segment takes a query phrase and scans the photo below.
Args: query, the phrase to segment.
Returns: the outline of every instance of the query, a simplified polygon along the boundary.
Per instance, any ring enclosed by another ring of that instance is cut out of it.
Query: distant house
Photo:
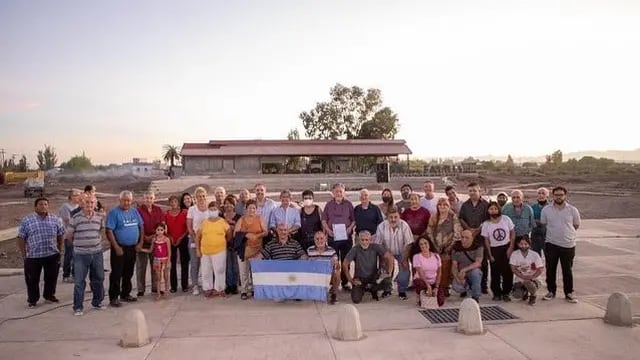
[[[163,171],[160,167],[160,161],[148,162],[144,159],[140,158],[133,158],[131,163],[123,163],[122,167],[125,171],[125,173],[140,177],[149,177],[162,175]]]

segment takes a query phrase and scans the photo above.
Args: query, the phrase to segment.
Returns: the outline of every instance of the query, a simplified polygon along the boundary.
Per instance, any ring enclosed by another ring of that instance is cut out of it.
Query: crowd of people
[[[454,292],[479,302],[482,295],[491,292],[493,301],[511,301],[513,297],[535,305],[544,272],[548,291],[543,300],[555,299],[557,264],[561,264],[565,300],[574,303],[572,270],[576,233],[580,223],[579,211],[566,201],[567,190],[559,185],[552,190],[552,202],[546,188],[537,189],[538,198],[532,205],[525,203],[522,190],[511,191],[511,200],[502,192],[494,202],[483,198],[479,184],[468,183],[468,201],[460,201],[453,185],[445,188],[445,197],[436,197],[434,182],[425,181],[422,195],[406,184],[400,188],[401,199],[395,202],[390,188],[382,190],[382,204],[373,204],[369,190],[362,189],[359,194],[360,203],[355,207],[345,196],[345,187],[339,183],[332,187],[332,199],[322,208],[315,202],[312,190],[304,190],[300,204],[294,202],[290,190],[281,191],[278,202],[267,197],[265,184],[256,184],[253,194],[243,189],[238,195],[228,194],[223,187],[215,188],[211,202],[206,189],[199,187],[193,192],[169,197],[167,211],[159,207],[152,192],[146,192],[137,207],[131,191],[122,191],[117,205],[108,211],[96,200],[95,187],[69,191],[69,202],[63,205],[58,215],[50,214],[48,199],[40,198],[35,201],[35,212],[25,217],[19,227],[18,244],[23,256],[29,308],[35,307],[40,298],[40,277],[44,269],[43,299],[48,302],[58,302],[55,294],[62,253],[63,282],[74,282],[73,310],[75,315],[82,315],[87,275],[92,293],[91,307],[98,310],[105,308],[103,251],[110,250],[108,304],[119,308],[123,302],[135,302],[146,293],[147,266],[151,273],[151,292],[159,299],[179,290],[207,297],[224,297],[237,294],[245,301],[253,296],[251,259],[330,261],[333,265],[328,300],[335,305],[339,289],[350,292],[352,303],[360,303],[368,292],[374,300],[391,296],[395,280],[399,299],[408,300],[408,289],[414,289],[419,307],[423,297],[436,297],[440,306]],[[137,295],[132,295],[134,269],[136,275]]]

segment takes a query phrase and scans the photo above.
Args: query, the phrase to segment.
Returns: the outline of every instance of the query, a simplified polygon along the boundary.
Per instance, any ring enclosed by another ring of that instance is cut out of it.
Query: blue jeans
[[[191,261],[190,262],[190,275],[193,288],[198,286],[199,277],[200,263],[200,259],[197,257],[196,248],[192,246],[195,242],[189,235],[189,253]]]
[[[73,261],[74,249],[73,244],[68,244],[65,240],[64,243],[64,247],[63,270],[63,278],[71,277],[74,273],[73,268]]]
[[[399,272],[397,278],[398,292],[401,293],[406,293],[406,292],[408,288],[410,276],[409,270],[402,267],[402,263],[403,255],[399,254],[401,255],[394,255],[394,256],[398,263],[399,268]]]
[[[84,294],[85,290],[87,273],[89,273],[90,285],[93,294],[92,305],[99,306],[104,298],[104,286],[103,288],[104,277],[103,252],[102,251],[92,254],[74,254],[74,277],[75,281],[73,301],[74,301],[73,307],[74,311],[79,310],[83,310]]]
[[[466,278],[467,286],[471,288],[471,294],[474,299],[479,299],[481,295],[481,291],[482,271],[477,268],[471,270],[466,273]]]

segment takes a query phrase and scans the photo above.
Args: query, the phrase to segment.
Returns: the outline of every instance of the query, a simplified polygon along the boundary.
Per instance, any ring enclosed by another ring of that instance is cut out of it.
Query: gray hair
[[[549,191],[548,189],[544,187],[540,187],[541,188],[537,189],[537,192],[543,191],[547,196],[549,195]]]
[[[524,196],[522,191],[517,189],[511,192],[511,197],[515,196],[513,195],[518,195],[522,198]]]
[[[214,193],[220,191],[224,194],[226,194],[226,191],[224,187],[220,186],[219,186],[214,189]]]
[[[337,183],[332,186],[332,190],[334,190],[338,188],[342,188],[340,189],[345,190],[345,185],[341,183]]]
[[[359,240],[362,236],[369,235],[367,236],[372,237],[372,235],[370,231],[366,230],[361,230],[358,234],[358,238]]]
[[[119,195],[119,199],[122,199],[128,197],[132,199],[133,199],[133,195],[131,191],[127,190],[123,190]]]

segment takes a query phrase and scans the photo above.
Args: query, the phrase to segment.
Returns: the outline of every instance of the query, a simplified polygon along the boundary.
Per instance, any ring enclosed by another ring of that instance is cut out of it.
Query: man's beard
[[[410,193],[403,193],[401,194],[403,199],[404,200],[408,200],[410,196]]]
[[[563,199],[555,199],[554,202],[559,205],[561,205],[566,201]]]
[[[501,214],[492,214],[489,216],[493,219],[497,219],[500,215]]]

